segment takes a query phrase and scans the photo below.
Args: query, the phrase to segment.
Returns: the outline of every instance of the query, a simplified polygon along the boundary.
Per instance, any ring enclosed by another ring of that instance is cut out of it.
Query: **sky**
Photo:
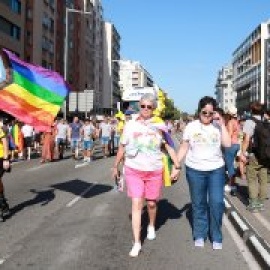
[[[216,79],[219,70],[225,65],[231,63],[233,52],[248,35],[261,23],[270,19],[270,0],[169,0],[165,1],[157,0],[102,0],[104,12],[104,19],[114,24],[121,37],[121,58],[140,62],[153,77],[154,81],[173,99],[176,106],[182,111],[192,113],[196,110],[199,99],[206,95],[214,96]]]

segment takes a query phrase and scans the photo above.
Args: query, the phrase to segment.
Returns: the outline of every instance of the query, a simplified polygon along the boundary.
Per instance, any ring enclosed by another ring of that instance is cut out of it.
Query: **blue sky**
[[[193,113],[197,106],[198,100],[205,95],[214,96],[216,78],[218,70],[225,64],[230,63],[233,52],[254,28],[270,18],[270,0],[169,0],[165,1],[157,0],[103,0],[104,19],[114,23],[121,36],[121,56],[126,59],[140,61],[153,77],[156,83],[167,92],[174,101],[176,106],[182,111]]]

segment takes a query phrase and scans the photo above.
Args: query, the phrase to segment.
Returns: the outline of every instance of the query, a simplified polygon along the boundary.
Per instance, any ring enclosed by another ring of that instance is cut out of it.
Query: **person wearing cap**
[[[227,118],[228,120],[226,126],[231,139],[231,146],[229,147],[224,147],[224,158],[229,180],[227,185],[225,187],[225,191],[227,192],[231,192],[232,195],[236,195],[236,190],[235,179],[236,171],[234,165],[234,163],[238,150],[239,152],[240,146],[238,138],[240,130],[240,126],[237,117],[237,108],[234,106],[232,106],[228,108],[227,114]]]

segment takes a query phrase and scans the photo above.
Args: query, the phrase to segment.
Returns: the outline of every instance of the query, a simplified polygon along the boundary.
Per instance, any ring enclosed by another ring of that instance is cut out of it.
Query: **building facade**
[[[25,23],[25,14],[26,0],[0,0],[0,46],[9,50],[16,54],[20,57],[24,59],[24,41],[25,37],[24,33]]]
[[[103,75],[104,73],[103,81],[102,106],[107,113],[114,111],[116,111],[117,107],[117,102],[121,102],[121,97],[119,85],[119,72],[120,50],[120,36],[114,25],[108,22],[104,22],[103,27],[104,25],[103,36],[103,42],[104,47],[103,52]]]
[[[149,72],[138,62],[137,61],[125,60],[121,60],[120,62],[119,60],[120,67],[119,76],[120,74],[120,79],[119,84],[121,93],[122,93],[127,89],[129,89],[133,87],[152,87],[154,84],[153,78]]]
[[[225,66],[218,72],[218,76],[215,88],[216,88],[216,99],[220,108],[221,108],[226,112],[231,106],[235,106],[236,108],[236,93],[233,88],[233,71],[232,66]]]
[[[249,110],[249,104],[254,101],[258,101],[265,104],[269,107],[269,98],[267,84],[267,62],[268,64],[267,55],[267,46],[270,34],[270,26],[269,28],[270,21],[268,21],[259,25],[240,45],[233,53],[233,79],[234,77],[233,87],[237,94],[236,104],[238,109],[240,113]]]

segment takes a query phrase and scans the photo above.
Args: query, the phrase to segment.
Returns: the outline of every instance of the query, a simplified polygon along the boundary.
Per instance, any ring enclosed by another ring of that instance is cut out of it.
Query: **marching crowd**
[[[255,212],[264,210],[264,202],[267,197],[268,170],[270,161],[270,111],[265,110],[262,104],[255,102],[250,105],[250,113],[240,118],[235,107],[231,107],[225,112],[217,106],[216,100],[207,96],[199,100],[197,114],[184,120],[173,121],[168,120],[163,123],[155,122],[153,112],[157,106],[154,96],[146,93],[140,100],[140,109],[138,114],[134,115],[118,113],[113,117],[95,118],[80,120],[76,115],[70,123],[63,119],[57,119],[47,132],[40,133],[30,126],[14,120],[8,124],[1,121],[0,136],[0,202],[2,217],[9,214],[9,207],[5,198],[2,177],[5,172],[10,170],[10,162],[17,159],[31,160],[33,153],[40,155],[42,163],[63,159],[66,149],[70,146],[73,159],[88,163],[92,161],[94,148],[99,141],[102,145],[104,159],[113,155],[118,148],[113,168],[113,178],[119,181],[119,171],[123,172],[125,177],[127,192],[132,202],[132,225],[134,244],[129,255],[136,258],[142,249],[140,237],[142,208],[146,199],[149,218],[147,239],[152,240],[156,238],[155,225],[157,210],[157,203],[161,195],[161,190],[164,183],[164,165],[163,158],[164,154],[170,157],[172,165],[170,178],[172,182],[177,181],[184,163],[186,177],[189,187],[192,210],[192,228],[195,247],[203,247],[209,234],[214,250],[222,249],[222,219],[224,212],[224,192],[229,192],[233,195],[237,194],[236,176],[247,182],[249,194],[249,203],[246,210]],[[171,137],[180,142],[179,150],[174,148]]]

